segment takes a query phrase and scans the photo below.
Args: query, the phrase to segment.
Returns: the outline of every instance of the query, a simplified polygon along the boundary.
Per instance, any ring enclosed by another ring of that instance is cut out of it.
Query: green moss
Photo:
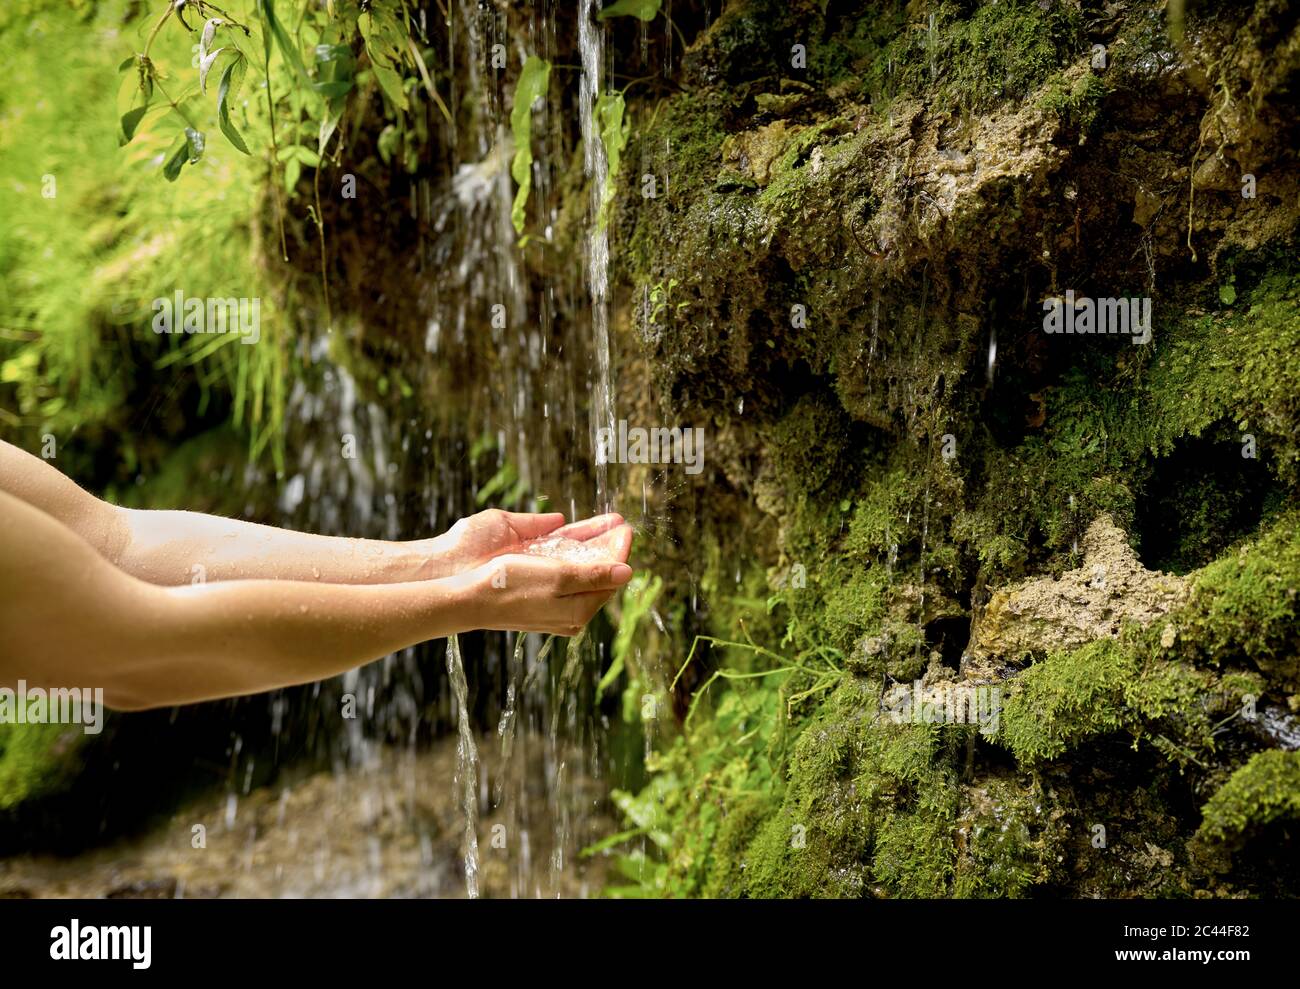
[[[1137,742],[1146,738],[1173,761],[1194,760],[1196,751],[1214,747],[1209,711],[1200,701],[1213,693],[1218,683],[1214,675],[1186,664],[1153,658],[1155,647],[1150,634],[1133,634],[1119,640],[1101,639],[1070,651],[1056,653],[1022,673],[1011,687],[1002,712],[999,739],[1021,762],[1031,764],[1058,759],[1087,741],[1125,731]]]
[[[79,766],[77,753],[88,737],[80,725],[44,724],[0,725],[0,811],[11,810],[26,801],[59,789],[75,775]]]
[[[1080,21],[1077,8],[1061,4],[1044,5],[1030,0],[1005,0],[977,5],[968,15],[958,3],[941,3],[923,23],[912,22],[865,67],[864,90],[876,103],[896,96],[927,93],[938,105],[978,111],[1006,99],[1022,99],[1081,44]]]
[[[833,498],[838,496],[840,485],[830,485],[832,481],[844,479],[852,466],[850,440],[850,422],[839,405],[818,395],[808,395],[800,399],[789,413],[776,424],[770,439],[772,459],[782,479],[796,500],[806,497],[822,495]]]
[[[1214,305],[1212,311],[1190,309],[1185,316],[1167,321],[1159,334],[1160,351],[1141,389],[1132,422],[1136,438],[1152,453],[1167,454],[1182,436],[1198,436],[1215,422],[1226,420],[1238,427],[1237,446],[1246,432],[1255,436],[1260,457],[1269,461],[1278,475],[1293,484],[1300,461],[1300,369],[1293,357],[1300,344],[1300,321],[1294,317],[1300,294],[1300,274],[1288,267],[1270,271],[1252,287],[1242,289],[1234,306]]]
[[[1069,125],[1085,133],[1092,129],[1101,111],[1101,106],[1106,94],[1106,87],[1098,77],[1090,72],[1069,83],[1062,73],[1049,81],[1040,98],[1040,104],[1045,109],[1056,114]]]
[[[1280,689],[1286,693],[1300,691],[1300,663],[1297,659],[1297,645],[1300,641],[1300,617],[1297,613],[1297,596],[1300,592],[1300,515],[1293,512],[1281,516],[1259,536],[1195,573],[1191,600],[1177,619],[1185,653],[1221,662],[1244,658],[1280,679]]]
[[[874,876],[897,896],[909,898],[934,898],[948,895],[954,867],[954,851],[952,839],[953,822],[947,818],[912,814],[908,815],[891,815],[884,823],[877,838],[873,866]]]
[[[1300,823],[1300,752],[1267,751],[1256,754],[1225,783],[1203,807],[1203,819],[1196,835],[1197,840],[1205,845],[1226,850],[1240,849],[1252,838],[1271,825]]]
[[[1058,815],[1052,812],[1052,800],[1036,783],[1022,784],[1008,777],[990,776],[977,787],[968,787],[965,805],[957,826],[959,852],[952,895],[962,898],[1020,897],[1055,876],[1066,849],[1066,831]]]
[[[903,723],[875,716],[875,688],[849,677],[828,696],[794,743],[781,809],[763,824],[746,853],[745,893],[757,897],[862,895],[872,883],[880,894],[895,896],[940,896],[949,889],[954,866],[952,831],[957,809],[955,758],[965,730],[952,726]]]
[[[1121,697],[1124,685],[1136,672],[1134,659],[1114,642],[1104,639],[1070,653],[1056,654],[1026,671],[1019,677],[1002,713],[1000,739],[1021,760],[1030,762],[1058,757],[1086,738],[1119,730],[1127,723]]]

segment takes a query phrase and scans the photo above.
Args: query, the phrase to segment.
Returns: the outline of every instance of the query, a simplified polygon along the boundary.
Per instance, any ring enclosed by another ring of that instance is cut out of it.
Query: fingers
[[[565,525],[553,534],[577,541],[586,541],[607,532],[624,523],[623,517],[617,513],[608,513]]]
[[[556,594],[562,597],[592,592],[611,592],[627,583],[632,575],[632,568],[621,562],[601,563],[567,564],[562,568]]]
[[[569,611],[570,625],[569,630],[562,633],[570,636],[575,635],[587,624],[611,597],[612,592],[603,591],[576,594],[564,599]]]
[[[564,523],[564,513],[557,512],[536,514],[530,513],[503,512],[507,522],[521,540],[527,540],[552,533]]]
[[[631,525],[621,524],[599,535],[588,540],[588,545],[598,548],[614,562],[626,562],[630,553],[633,537],[633,531]]]

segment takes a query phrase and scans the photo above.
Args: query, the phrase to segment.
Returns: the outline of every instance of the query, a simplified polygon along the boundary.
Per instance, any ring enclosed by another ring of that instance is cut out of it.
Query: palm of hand
[[[613,555],[617,555],[617,549],[608,538],[614,530],[623,524],[622,516],[609,514],[566,525],[562,513],[533,514],[505,512],[494,508],[459,520],[447,533],[452,542],[450,551],[459,568],[474,568],[502,555],[524,553],[529,542],[544,537],[561,537],[565,539],[604,546],[608,543]],[[627,558],[625,549],[621,558]]]

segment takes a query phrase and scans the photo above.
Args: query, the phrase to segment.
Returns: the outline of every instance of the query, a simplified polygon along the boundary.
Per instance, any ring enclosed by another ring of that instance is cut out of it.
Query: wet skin
[[[620,515],[608,514],[566,525],[561,513],[531,514],[490,510],[462,519],[440,537],[398,542],[320,536],[189,512],[124,510],[93,497],[45,462],[0,441],[0,625],[7,641],[0,655],[0,686],[101,687],[108,707],[135,710],[264,691],[332,676],[421,641],[480,628],[575,635],[633,572],[626,564],[633,534]]]

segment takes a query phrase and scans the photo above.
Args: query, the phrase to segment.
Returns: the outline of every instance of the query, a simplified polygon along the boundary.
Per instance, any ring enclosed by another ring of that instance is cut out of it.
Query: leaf
[[[291,158],[285,164],[285,182],[287,191],[292,194],[296,188],[301,171],[301,162],[296,158]]]
[[[285,60],[296,73],[310,86],[314,84],[296,46],[275,14],[274,0],[259,0],[263,17],[266,22],[269,33],[273,37]]]
[[[192,164],[197,163],[204,153],[206,141],[204,133],[188,127],[184,130],[188,152],[188,161]]]
[[[124,146],[132,140],[141,120],[151,104],[152,90],[152,80],[142,67],[137,77],[125,76],[120,83],[117,101],[120,122],[119,135],[119,146]]]
[[[389,123],[381,132],[377,140],[377,147],[384,165],[389,164],[398,150],[401,143],[401,134],[397,127]]]
[[[659,13],[661,6],[661,0],[618,0],[613,4],[601,10],[597,16],[598,21],[603,21],[610,17],[619,16],[633,16],[642,21],[650,21]]]
[[[212,66],[221,52],[227,50],[223,47],[206,54],[201,54],[200,58],[199,73],[200,90],[206,95],[206,80]]]
[[[202,30],[201,38],[199,44],[199,55],[201,60],[206,55],[214,37],[216,28],[225,22],[220,18],[211,18],[206,21]]]
[[[402,86],[402,76],[389,66],[377,61],[372,61],[372,70],[383,91],[394,105],[403,110],[409,109],[407,98]]]
[[[330,101],[327,107],[327,111],[320,123],[318,135],[318,153],[323,155],[328,144],[340,121],[345,103],[343,98]]]
[[[303,145],[296,144],[281,148],[278,153],[278,160],[283,161],[295,160],[304,165],[315,168],[319,166],[321,159],[315,151]]]
[[[525,62],[516,84],[511,114],[511,128],[515,149],[510,172],[519,187],[512,208],[512,222],[516,232],[522,234],[525,225],[527,200],[531,189],[531,175],[533,160],[531,149],[531,116],[533,103],[546,97],[549,86],[550,62],[532,54]]]
[[[347,45],[337,44],[318,44],[315,48],[315,60],[318,68],[318,72],[323,78],[336,79],[350,78],[355,61],[351,48]]]
[[[357,24],[373,61],[376,57],[387,62],[397,62],[401,60],[406,49],[407,34],[391,11],[379,8],[379,3],[373,3],[370,10],[359,15]]]
[[[169,181],[175,181],[179,175],[188,158],[189,141],[185,134],[181,134],[167,154],[163,168],[163,175]]]
[[[118,71],[120,73],[135,65],[137,61],[137,56],[132,55],[119,64]]]
[[[318,82],[312,85],[313,90],[328,100],[335,99],[346,95],[353,87],[353,83],[349,81],[340,81],[336,82]]]
[[[606,179],[602,195],[598,222],[600,229],[604,229],[608,216],[608,209],[614,197],[617,175],[621,165],[621,155],[626,146],[630,130],[630,121],[625,120],[625,99],[621,92],[601,93],[593,111],[608,164]]]
[[[327,101],[340,99],[354,88],[355,58],[349,46],[336,44],[318,44],[315,49],[317,80],[312,86],[313,90],[323,96]],[[338,106],[337,110],[340,115],[342,107]]]
[[[145,104],[132,109],[122,116],[120,123],[121,127],[120,144],[124,145],[132,140],[139,123],[149,108]]]
[[[242,55],[226,67],[219,82],[217,104],[219,124],[221,131],[236,149],[247,155],[251,154],[245,142],[231,121],[229,113],[229,104],[232,88],[237,94],[244,70],[244,59]],[[233,78],[237,68],[239,69],[239,79]]]
[[[1237,296],[1235,287],[1231,282],[1222,284],[1219,288],[1219,297],[1222,303],[1226,305],[1232,305],[1236,300]]]

